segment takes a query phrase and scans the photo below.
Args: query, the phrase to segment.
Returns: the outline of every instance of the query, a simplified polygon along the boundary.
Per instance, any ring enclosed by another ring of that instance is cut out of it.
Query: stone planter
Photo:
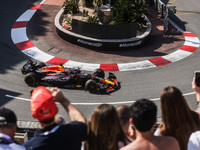
[[[125,50],[132,49],[136,48],[141,47],[147,43],[149,41],[151,29],[151,24],[147,17],[145,18],[147,22],[147,28],[145,32],[141,35],[135,37],[115,39],[111,38],[105,39],[105,37],[101,38],[95,38],[87,36],[80,34],[74,32],[74,28],[72,31],[69,31],[65,29],[61,26],[62,18],[61,20],[63,13],[63,9],[61,9],[55,18],[55,25],[57,34],[62,38],[67,41],[74,44],[91,49],[104,50],[110,50],[108,51],[117,50]],[[120,29],[117,30],[124,30],[124,28]],[[108,34],[103,34],[106,35]],[[107,35],[110,36],[112,35]]]
[[[89,23],[81,21],[74,19],[72,19],[72,30],[73,32],[84,36],[100,39],[124,39],[129,38],[136,37],[137,30],[137,26],[134,22],[134,24],[125,24],[107,25],[101,25],[94,23]]]

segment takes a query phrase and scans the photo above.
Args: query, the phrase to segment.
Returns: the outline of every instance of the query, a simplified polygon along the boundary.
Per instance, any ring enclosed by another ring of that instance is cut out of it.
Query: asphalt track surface
[[[82,90],[66,89],[62,89],[64,93],[70,100],[73,103],[80,109],[87,118],[89,118],[95,106],[101,103],[110,103],[116,105],[123,103],[131,104],[136,100],[140,98],[148,98],[154,100],[159,109],[158,113],[158,117],[160,117],[160,109],[159,96],[162,89],[169,85],[178,86],[184,94],[191,108],[195,110],[196,106],[195,96],[191,88],[191,82],[195,70],[200,70],[199,63],[199,49],[191,55],[179,61],[162,66],[147,69],[118,72],[114,72],[118,78],[121,88],[117,91],[110,94],[91,94]],[[8,107],[14,110],[17,114],[18,119],[24,121],[33,121],[30,110],[29,93],[33,88],[26,86],[23,80],[23,75],[21,75],[20,69],[29,57],[23,54],[12,41],[11,30],[16,20],[28,9],[38,3],[38,1],[28,1],[20,0],[16,2],[15,0],[9,1],[3,0],[0,9],[0,35],[1,33],[0,42],[0,83],[1,87],[0,92],[1,99],[0,104]],[[200,19],[199,12],[199,6],[194,4],[199,3],[195,0],[189,5],[187,1],[176,1],[172,4],[178,7],[177,18],[183,21],[183,25],[186,31],[194,33],[199,38],[198,28]],[[34,40],[33,32],[31,29],[27,32],[31,33],[32,39],[39,47],[43,48],[44,39],[40,43],[40,38]],[[46,26],[51,27],[50,22],[44,21],[42,23],[38,22],[37,23],[42,26]],[[119,56],[122,60],[122,51],[121,55],[114,53],[109,53],[109,58]],[[70,44],[68,44],[69,51],[77,48],[77,46]],[[67,117],[62,108],[61,108],[59,113],[60,113]],[[52,10],[52,13],[56,14],[59,8]],[[49,34],[43,32],[42,31],[41,37]],[[48,17],[48,14],[43,13],[43,17]],[[83,52],[88,50],[79,47]],[[138,59],[144,59],[141,55]],[[47,3],[44,7],[49,7]],[[94,52],[89,50],[90,54]],[[94,51],[95,53],[103,53]],[[101,62],[98,59],[97,63]],[[156,52],[156,49],[152,52]],[[77,57],[77,61],[79,61]]]

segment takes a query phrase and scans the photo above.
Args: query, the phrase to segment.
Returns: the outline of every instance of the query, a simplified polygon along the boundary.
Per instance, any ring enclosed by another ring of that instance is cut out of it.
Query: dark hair
[[[0,123],[0,129],[7,128],[12,128],[17,124],[15,123],[7,123],[9,124],[1,125]]]
[[[125,124],[129,123],[129,118],[130,120],[131,116],[130,106],[123,104],[124,105],[120,105],[117,107],[117,111],[119,116],[119,120],[120,120],[122,126],[127,125]]]
[[[150,131],[153,126],[156,120],[157,111],[157,107],[154,103],[154,102],[147,99],[142,99],[138,100],[130,106],[131,109],[131,117],[133,121],[134,125],[138,131],[143,132]]]
[[[53,122],[55,117],[51,117],[53,118],[44,119],[46,120],[40,121],[40,122],[44,124],[48,124]]]
[[[124,133],[120,124],[120,123],[116,109],[113,105],[107,104],[102,104],[98,106],[97,106],[94,111],[91,117],[89,124],[89,131],[88,138],[85,143],[84,148],[86,150],[114,150],[118,149],[118,142],[121,141],[125,144],[127,139]]]
[[[17,122],[17,118],[14,112],[10,109],[4,107],[0,107],[0,127],[1,129],[6,128],[13,128],[16,124]]]
[[[178,142],[180,146],[181,150],[186,150],[187,148],[187,144],[190,136],[192,132],[199,130],[199,115],[195,112],[190,109],[188,104],[181,91],[176,87],[172,86],[168,86],[163,89],[160,96],[161,100],[162,120],[161,124],[159,126],[162,135],[167,136],[171,136],[177,139]]]

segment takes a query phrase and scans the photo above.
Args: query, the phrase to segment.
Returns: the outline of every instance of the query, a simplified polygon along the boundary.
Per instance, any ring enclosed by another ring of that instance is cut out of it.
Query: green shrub
[[[148,8],[148,5],[147,5],[145,0],[133,0],[133,2],[135,6],[135,11],[137,15],[136,20],[137,23],[142,24],[146,24],[146,21],[144,20],[144,16],[147,12]]]
[[[147,11],[147,5],[145,1],[146,0],[118,0],[113,6],[112,8],[114,16],[113,21],[112,20],[111,24],[130,24],[136,22],[142,22],[144,20],[143,13],[144,15]]]
[[[62,6],[64,10],[64,14],[74,14],[79,12],[79,7],[76,1],[77,0],[66,0],[63,4],[63,6]]]
[[[92,7],[93,5],[93,0],[82,0],[83,6],[88,7]]]
[[[89,16],[87,20],[87,23],[95,23],[99,24],[100,22],[97,16]]]
[[[86,17],[87,17],[89,12],[84,9],[83,10],[83,16]]]

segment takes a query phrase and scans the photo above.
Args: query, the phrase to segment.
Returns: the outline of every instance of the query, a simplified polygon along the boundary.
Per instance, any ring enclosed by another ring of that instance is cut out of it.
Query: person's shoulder
[[[60,126],[60,128],[64,128],[73,129],[74,128],[75,129],[80,128],[78,129],[83,128],[87,128],[87,125],[85,123],[76,121],[71,121],[73,122],[70,122],[64,125]]]
[[[136,139],[136,140],[125,146],[120,149],[121,150],[135,150],[146,149],[150,149],[148,150],[152,149],[156,149],[151,147],[153,146],[150,145],[152,145],[150,141],[145,139]]]
[[[27,147],[26,148],[33,145],[39,145],[40,143],[41,141],[42,143],[41,138],[39,134],[36,135],[35,133],[34,136],[25,142],[24,141],[23,146]],[[44,136],[43,135],[43,137],[44,137]]]
[[[200,131],[195,131],[197,132],[193,132],[190,137],[188,143],[188,149],[191,150],[189,149],[194,149],[195,150],[200,148]]]
[[[22,145],[14,143],[10,144],[9,143],[9,147],[12,149],[21,150],[26,150],[26,148]]]
[[[200,131],[195,131],[197,132],[193,132],[191,135],[191,137],[196,137],[200,138]]]
[[[119,149],[122,150],[133,150],[134,147],[135,149],[135,142],[131,142],[131,143]]]
[[[159,136],[157,137],[158,141],[162,142],[161,141],[168,143],[172,142],[176,142],[177,141],[174,137],[168,136]]]
[[[178,142],[174,137],[168,136],[159,136],[158,135],[157,140],[161,146],[165,146],[165,144],[168,148],[172,147],[170,148],[175,149],[179,150],[180,149],[179,146]]]
[[[72,135],[76,136],[77,135],[81,137],[84,136],[84,138],[87,134],[87,125],[85,123],[76,121],[72,121],[74,122],[70,122],[64,125],[61,125],[57,133],[62,134],[65,132],[68,134],[66,135]]]
[[[199,142],[200,144],[200,131],[195,131],[197,132],[193,132],[190,136],[189,141],[191,141],[195,140]]]
[[[23,143],[23,146],[27,147],[33,144],[35,140],[35,137],[33,137],[27,141]]]
[[[84,122],[74,121],[70,122],[67,124],[74,125],[86,125]]]

